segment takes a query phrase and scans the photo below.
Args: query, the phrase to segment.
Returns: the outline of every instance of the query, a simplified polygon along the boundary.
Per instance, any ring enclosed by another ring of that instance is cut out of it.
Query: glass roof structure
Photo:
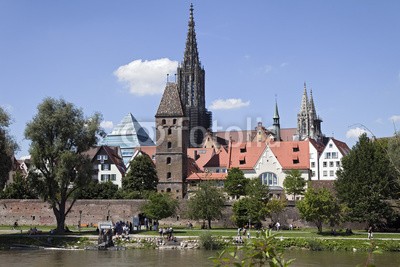
[[[112,132],[107,135],[98,145],[119,146],[121,149],[121,151],[125,165],[129,164],[129,161],[133,155],[136,148],[144,146],[155,146],[154,142],[149,136],[147,132],[130,112],[129,114],[125,116],[119,124],[114,128]],[[152,123],[152,128],[154,128],[154,123]],[[153,129],[146,129],[151,130]]]

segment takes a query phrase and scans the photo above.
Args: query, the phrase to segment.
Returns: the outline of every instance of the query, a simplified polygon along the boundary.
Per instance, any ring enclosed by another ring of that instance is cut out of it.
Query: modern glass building
[[[122,157],[126,166],[128,164],[136,149],[140,147],[147,146],[155,146],[154,142],[149,136],[148,132],[154,130],[154,123],[151,123],[151,128],[149,124],[149,129],[143,127],[130,112],[129,114],[125,116],[119,124],[114,128],[112,132],[107,135],[98,145],[119,146],[121,149]]]

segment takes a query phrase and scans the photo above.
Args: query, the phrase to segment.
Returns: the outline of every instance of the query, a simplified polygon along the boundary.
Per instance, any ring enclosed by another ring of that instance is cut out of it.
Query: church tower
[[[322,119],[317,115],[315,107],[312,92],[311,90],[310,95],[310,99],[308,99],[306,84],[304,82],[304,90],[300,110],[297,116],[298,125],[297,128],[297,135],[299,140],[304,140],[307,138],[311,138],[315,140],[318,140],[323,137],[321,129],[321,125]]]
[[[278,109],[277,101],[276,100],[275,111],[273,118],[273,127],[275,134],[275,140],[277,141],[281,141],[280,130],[280,119]]]
[[[179,199],[185,197],[187,190],[186,186],[187,168],[187,159],[188,127],[188,123],[180,97],[176,83],[167,83],[167,84],[155,117],[156,121],[156,137],[157,143],[155,159],[156,159],[156,168],[159,181],[157,188],[157,192],[170,193],[174,198]]]
[[[193,6],[191,3],[190,10],[190,16],[188,24],[188,30],[185,50],[183,60],[177,70],[177,84],[179,93],[186,117],[188,117],[189,123],[189,132],[190,136],[189,145],[191,147],[199,147],[203,141],[205,134],[211,127],[212,113],[207,110],[205,106],[205,71],[200,62],[196,38],[194,17],[193,16]]]

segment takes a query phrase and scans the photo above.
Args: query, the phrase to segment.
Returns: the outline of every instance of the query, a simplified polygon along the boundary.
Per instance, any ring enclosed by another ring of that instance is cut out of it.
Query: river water
[[[173,267],[204,266],[214,266],[208,257],[217,255],[215,251],[195,250],[157,250],[145,249],[137,250],[113,251],[57,251],[45,250],[23,251],[0,251],[0,266],[33,266],[37,267],[48,266],[58,266],[75,267],[94,266],[98,267],[107,266],[158,266]],[[364,253],[340,252],[316,252],[300,250],[285,251],[285,257],[297,259],[291,266],[296,267],[336,266],[344,267],[348,266],[354,267],[358,265],[364,266],[368,255]],[[393,266],[400,267],[400,253],[385,253],[380,255],[374,255],[373,263],[377,266],[381,266],[388,267]]]

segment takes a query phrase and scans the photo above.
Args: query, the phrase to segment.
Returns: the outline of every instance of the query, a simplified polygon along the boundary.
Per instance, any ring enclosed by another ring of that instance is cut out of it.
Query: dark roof
[[[337,140],[333,138],[332,139],[332,140],[338,148],[342,155],[344,156],[350,153],[350,149],[347,144],[341,141]]]
[[[181,101],[176,83],[167,83],[165,90],[160,102],[156,115],[156,117],[165,117],[163,116],[172,117],[182,117],[185,115],[184,114]]]

